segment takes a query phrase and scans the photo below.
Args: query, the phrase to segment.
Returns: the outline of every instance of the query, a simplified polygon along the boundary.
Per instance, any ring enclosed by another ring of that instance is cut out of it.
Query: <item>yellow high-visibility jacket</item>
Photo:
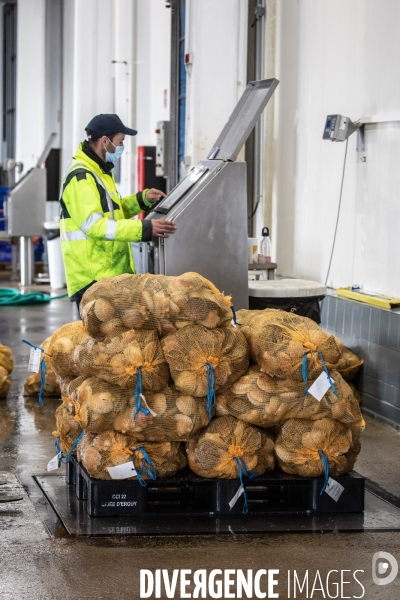
[[[136,273],[129,242],[142,242],[143,230],[142,220],[130,219],[152,205],[145,198],[147,190],[121,199],[118,193],[113,174],[104,172],[99,165],[84,152],[81,143],[63,183],[60,204],[60,234],[62,251],[66,274],[68,293],[70,297],[88,287],[96,281],[126,273]]]

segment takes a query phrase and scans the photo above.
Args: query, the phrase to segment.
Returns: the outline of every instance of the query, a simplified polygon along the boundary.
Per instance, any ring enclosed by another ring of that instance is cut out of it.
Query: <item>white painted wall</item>
[[[72,157],[78,145],[86,136],[84,129],[92,117],[100,113],[113,113],[114,95],[113,75],[114,43],[113,27],[114,21],[113,0],[68,0],[64,5],[64,32],[63,95],[63,129],[62,162],[63,172],[68,168]]]
[[[338,112],[354,120],[365,115],[400,113],[400,79],[396,76],[393,58],[400,55],[400,38],[398,34],[400,19],[400,3],[396,0],[386,0],[384,8],[379,0],[303,0],[299,2],[276,0],[276,23],[275,74],[281,82],[275,96],[274,141],[273,222],[272,233],[280,274],[325,281],[335,226],[345,145],[321,140],[326,115]],[[336,287],[359,283],[369,290],[400,296],[400,269],[397,258],[400,254],[400,240],[398,226],[400,214],[398,157],[400,153],[400,124],[369,126],[366,133],[367,161],[363,163],[356,151],[356,134],[349,138],[348,154],[341,213],[335,252],[328,284]]]
[[[185,146],[185,154],[191,159],[187,169],[206,157],[224,126],[246,86],[247,28],[247,3],[242,0],[200,0],[187,0],[186,51],[192,55],[193,63],[187,72],[187,95],[186,114],[187,124]],[[242,152],[238,160],[243,160],[245,152]]]
[[[156,127],[158,121],[170,121],[170,72],[171,50],[171,9],[165,7],[165,2],[160,0],[136,0],[136,28],[135,53],[136,61],[135,92],[136,112],[134,128],[139,132],[135,138],[135,146],[156,146]],[[135,153],[134,157],[135,165],[137,159]]]
[[[155,129],[157,120],[169,120],[170,52],[170,11],[161,0],[68,0],[64,5],[64,29],[63,157],[63,172],[67,169],[78,145],[85,137],[85,127],[93,116],[100,113],[117,113],[126,125],[138,130],[138,135],[133,139],[127,136],[125,143],[125,151],[121,160],[121,181],[118,187],[122,196],[135,192],[137,169],[136,145],[156,145]],[[164,107],[164,90],[167,90],[167,101]]]
[[[16,104],[17,108],[16,117],[16,160],[23,162],[25,173],[35,165],[45,146],[45,0],[18,0],[17,29],[17,89]]]

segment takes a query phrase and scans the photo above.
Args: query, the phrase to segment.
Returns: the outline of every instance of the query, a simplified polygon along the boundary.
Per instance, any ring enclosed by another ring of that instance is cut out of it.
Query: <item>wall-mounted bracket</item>
[[[390,115],[377,116],[365,116],[361,118],[358,122],[360,125],[357,131],[357,152],[365,152],[365,125],[370,124],[374,124],[396,122],[400,122],[400,114],[388,114]]]

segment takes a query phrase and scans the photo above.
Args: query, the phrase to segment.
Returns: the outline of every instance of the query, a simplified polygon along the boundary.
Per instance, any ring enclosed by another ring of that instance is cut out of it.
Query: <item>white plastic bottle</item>
[[[262,240],[260,244],[260,251],[258,263],[267,263],[271,262],[271,241],[269,235],[269,228],[265,226],[262,230]]]

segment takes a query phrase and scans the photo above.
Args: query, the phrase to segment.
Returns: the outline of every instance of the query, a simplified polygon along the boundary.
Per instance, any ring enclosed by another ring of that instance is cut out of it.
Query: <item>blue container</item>
[[[5,230],[5,221],[1,219],[5,218],[4,217],[4,211],[3,207],[9,188],[7,187],[0,187],[0,226],[0,230],[3,231]],[[0,260],[1,262],[5,262],[1,260]]]
[[[42,261],[43,257],[44,249],[44,245],[43,240],[41,237],[39,242],[35,244],[34,251],[34,260],[35,262],[40,261]]]
[[[0,262],[12,262],[12,247],[10,243],[2,241],[0,241]]]

